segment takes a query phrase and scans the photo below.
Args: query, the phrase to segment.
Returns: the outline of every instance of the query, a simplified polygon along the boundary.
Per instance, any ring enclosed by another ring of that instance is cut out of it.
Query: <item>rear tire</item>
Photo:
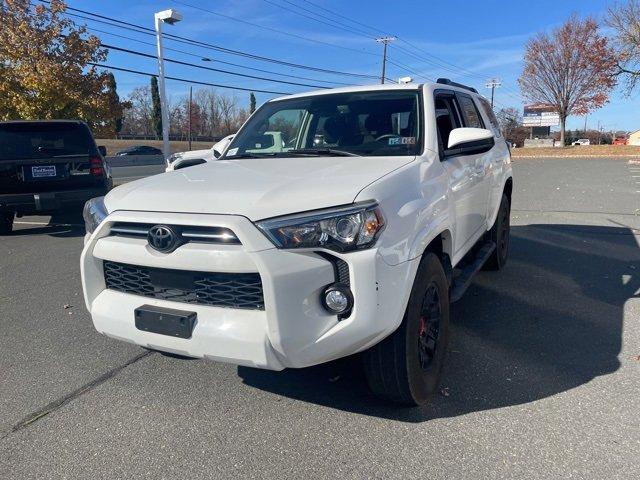
[[[2,212],[0,215],[0,235],[5,235],[11,233],[13,229],[14,213],[12,212]]]
[[[364,353],[364,361],[365,373],[369,386],[373,393],[392,402],[409,406],[416,406],[425,404],[438,387],[439,379],[447,348],[449,324],[449,295],[447,279],[440,260],[434,253],[427,253],[422,258],[410,296],[407,308],[401,325],[394,333]]]
[[[491,270],[495,271],[500,270],[506,265],[508,257],[510,240],[510,202],[507,196],[503,194],[497,217],[489,233],[491,239],[496,245],[495,250],[487,260],[483,267],[484,270]]]

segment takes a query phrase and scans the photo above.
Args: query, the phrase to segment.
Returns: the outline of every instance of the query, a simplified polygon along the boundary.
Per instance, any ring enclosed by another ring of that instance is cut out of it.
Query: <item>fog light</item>
[[[350,310],[353,305],[353,296],[350,290],[346,285],[337,284],[333,284],[326,287],[321,296],[322,303],[325,309],[335,314],[341,314]]]

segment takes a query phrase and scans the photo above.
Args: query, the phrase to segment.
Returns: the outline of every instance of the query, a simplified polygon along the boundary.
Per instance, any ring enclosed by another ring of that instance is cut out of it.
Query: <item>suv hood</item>
[[[149,177],[120,186],[110,192],[105,199],[107,211],[126,210],[187,213],[226,214],[242,215],[254,221],[270,217],[351,203],[364,187],[396,169],[413,161],[415,157],[310,157],[221,160]]]

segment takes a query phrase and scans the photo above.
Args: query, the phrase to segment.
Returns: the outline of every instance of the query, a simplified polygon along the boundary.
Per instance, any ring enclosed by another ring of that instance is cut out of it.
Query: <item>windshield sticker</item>
[[[226,155],[229,156],[235,156],[237,153],[239,149],[240,148],[233,148],[229,150]]]
[[[416,141],[416,137],[395,137],[393,138],[389,138],[388,141],[388,145],[392,146],[395,145],[415,145]]]

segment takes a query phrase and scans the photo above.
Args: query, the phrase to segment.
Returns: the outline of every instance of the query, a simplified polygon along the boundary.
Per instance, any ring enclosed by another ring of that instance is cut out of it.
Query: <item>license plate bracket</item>
[[[187,339],[191,338],[197,319],[197,313],[148,305],[144,305],[135,309],[134,314],[136,328],[143,331],[180,338]]]

